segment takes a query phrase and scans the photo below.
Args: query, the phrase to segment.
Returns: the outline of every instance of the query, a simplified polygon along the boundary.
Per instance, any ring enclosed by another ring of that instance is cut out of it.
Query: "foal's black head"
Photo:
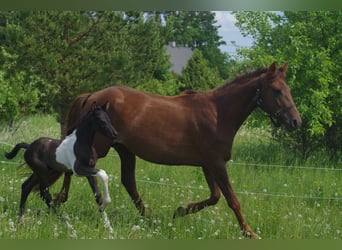
[[[90,122],[92,127],[95,131],[100,133],[106,137],[113,141],[115,140],[117,136],[117,132],[115,128],[112,125],[111,120],[108,115],[107,111],[109,108],[109,104],[108,102],[101,106],[99,106],[94,102],[91,108],[85,116],[81,119],[80,124],[87,121]]]

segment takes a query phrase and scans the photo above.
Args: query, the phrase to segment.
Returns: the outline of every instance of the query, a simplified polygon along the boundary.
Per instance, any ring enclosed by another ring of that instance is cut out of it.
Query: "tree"
[[[0,98],[0,117],[4,120],[8,122],[12,128],[14,121],[18,116],[19,114],[23,115],[35,111],[35,108],[39,101],[39,93],[38,89],[35,85],[35,82],[40,80],[38,79],[33,79],[32,76],[28,76],[24,71],[15,71],[15,67],[17,63],[17,56],[9,54],[3,47],[0,52],[0,61],[3,61],[2,66],[0,70],[0,81],[1,85]],[[8,74],[8,72],[13,72],[12,74]]]
[[[0,46],[10,53],[17,56],[15,69],[33,78],[37,78],[40,80],[34,84],[39,90],[40,105],[58,114],[63,128],[63,118],[72,99],[81,92],[90,92],[117,83],[121,83],[133,86],[153,78],[160,79],[166,78],[169,65],[166,54],[163,47],[164,43],[160,42],[160,25],[144,18],[142,14],[107,11],[43,11],[23,12],[5,12],[7,26],[1,30],[0,36],[5,38],[1,40]],[[17,72],[8,72],[8,76]]]
[[[342,55],[342,11],[336,11],[330,12],[324,11],[318,12],[286,12],[282,13],[266,12],[236,12],[237,25],[245,35],[250,35],[254,40],[254,46],[250,49],[240,50],[240,55],[244,60],[244,67],[259,66],[265,66],[271,61],[289,62],[289,68],[287,76],[287,80],[292,90],[292,93],[303,120],[302,130],[284,136],[284,132],[277,131],[276,135],[286,139],[294,146],[300,148],[305,157],[309,156],[310,151],[320,149],[323,145],[329,150],[333,152],[335,156],[341,154],[341,146],[340,142],[342,138],[341,115],[342,90],[340,86],[342,78],[342,67],[341,63]]]
[[[219,46],[226,44],[219,35],[217,29],[221,26],[216,25],[215,14],[214,12],[206,11],[174,11],[172,12],[167,12],[163,13],[166,21],[166,25],[169,31],[168,41],[175,41],[178,45],[200,50],[203,56],[208,62],[209,67],[213,68],[217,68],[222,78],[225,79],[228,77],[227,72],[227,66],[228,54],[220,52]]]
[[[186,66],[183,70],[180,78],[182,83],[185,84],[185,89],[194,90],[207,90],[215,87],[221,83],[222,81],[218,72],[218,70],[210,68],[207,60],[203,56],[200,50],[195,49],[193,55]]]

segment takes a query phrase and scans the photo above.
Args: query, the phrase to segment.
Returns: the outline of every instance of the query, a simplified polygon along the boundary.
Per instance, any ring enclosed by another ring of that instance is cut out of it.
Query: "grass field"
[[[30,194],[26,206],[26,213],[21,223],[16,222],[22,182],[26,179],[23,169],[15,167],[23,161],[22,153],[10,162],[3,157],[4,151],[9,151],[12,145],[21,141],[29,142],[41,136],[59,137],[59,128],[53,116],[34,116],[24,120],[16,130],[10,130],[0,126],[0,238],[7,239],[140,239],[238,239],[242,238],[236,219],[222,197],[218,204],[191,215],[173,220],[172,217],[174,209],[189,202],[207,198],[209,192],[201,169],[190,167],[167,167],[146,162],[138,159],[136,174],[138,189],[152,213],[149,219],[140,217],[120,181],[120,163],[115,151],[111,150],[107,157],[98,161],[98,167],[106,170],[110,177],[109,185],[112,201],[105,211],[109,221],[104,223],[106,218],[97,212],[97,207],[86,178],[73,177],[68,202],[59,207],[58,214],[48,213],[46,205],[37,194]],[[284,149],[277,143],[271,140],[265,130],[249,130],[242,128],[236,137],[231,161],[227,165],[229,174],[247,220],[252,228],[264,239],[342,239],[342,187],[341,183],[342,171],[341,162],[331,162],[323,155],[312,156],[305,163],[293,152]],[[50,189],[52,194],[60,190],[61,180]]]

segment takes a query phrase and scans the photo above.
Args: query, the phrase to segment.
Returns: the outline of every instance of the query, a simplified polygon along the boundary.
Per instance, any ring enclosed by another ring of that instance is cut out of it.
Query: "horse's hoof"
[[[174,213],[173,216],[174,219],[178,217],[182,217],[186,215],[187,214],[186,209],[187,208],[182,207],[178,207]]]
[[[253,239],[261,239],[261,237],[257,234],[252,231],[244,231],[243,233],[245,237],[247,237]]]

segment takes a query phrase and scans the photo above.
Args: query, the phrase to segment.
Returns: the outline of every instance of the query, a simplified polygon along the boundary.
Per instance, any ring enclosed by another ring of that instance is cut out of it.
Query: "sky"
[[[231,42],[235,41],[237,45],[241,46],[245,46],[247,47],[252,45],[252,39],[248,37],[243,37],[239,30],[235,25],[236,19],[232,13],[231,11],[215,11],[216,15],[217,25],[218,25],[222,26],[218,29],[219,37],[220,35],[225,42],[226,42],[226,45],[221,46],[220,48],[222,52],[226,52],[229,54],[234,55],[235,53],[235,46],[233,46]]]

